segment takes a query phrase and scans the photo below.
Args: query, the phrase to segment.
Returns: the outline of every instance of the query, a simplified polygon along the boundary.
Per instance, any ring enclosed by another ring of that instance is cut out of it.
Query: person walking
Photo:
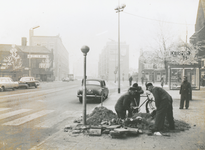
[[[132,84],[132,80],[133,80],[132,76],[129,77],[129,81],[130,87]]]
[[[137,106],[138,107],[140,103],[140,94],[143,94],[144,92],[142,88],[143,87],[138,86],[138,83],[135,83],[131,86],[137,89],[134,94],[134,103],[132,103],[132,106],[136,107]]]
[[[123,119],[127,118],[126,117],[126,114],[128,110],[128,117],[132,117],[132,112],[131,103],[133,103],[134,98],[133,96],[135,92],[135,90],[138,90],[134,87],[130,87],[126,93],[121,96],[120,97],[116,103],[115,106],[115,110],[117,114],[118,118]]]
[[[142,75],[141,80],[142,86],[144,83],[144,77]]]
[[[164,82],[164,78],[162,76],[160,80],[161,84],[162,89],[163,88]]]
[[[189,103],[191,91],[191,84],[188,82],[187,77],[188,76],[184,76],[183,81],[181,85],[179,93],[181,94],[180,102],[180,106],[179,109],[183,109],[184,107],[184,100],[186,102],[185,106],[187,110],[189,107]]]
[[[152,133],[154,132],[158,132],[163,131],[164,127],[165,118],[166,118],[169,124],[169,128],[170,130],[174,130],[175,128],[173,113],[173,108],[172,104],[173,102],[172,97],[168,94],[169,93],[162,88],[160,87],[154,87],[152,83],[148,83],[146,88],[153,94],[155,100],[155,104],[157,109],[156,110],[156,115],[154,127],[151,131]]]

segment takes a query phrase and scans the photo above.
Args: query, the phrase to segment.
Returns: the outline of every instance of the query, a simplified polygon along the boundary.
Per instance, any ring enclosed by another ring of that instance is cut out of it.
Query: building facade
[[[102,49],[101,53],[99,56],[98,73],[99,77],[104,79],[107,80],[117,81],[118,79],[118,43],[113,41],[111,42],[107,42],[106,46]],[[128,46],[125,42],[121,42],[120,45],[120,76],[122,81],[125,80],[127,80],[128,82],[129,70],[129,44]]]
[[[20,46],[8,44],[0,44],[0,77],[11,77],[14,81],[18,81],[20,77],[27,76],[32,76],[41,81],[52,81],[53,79],[52,63],[53,55],[49,50],[44,47],[36,46]]]
[[[147,81],[148,82],[160,82],[162,76],[164,78],[164,82],[166,79],[164,63],[162,62],[157,61],[153,61],[153,57],[154,55],[152,51],[142,51],[141,49],[140,53],[138,71],[138,81],[143,83]]]
[[[205,0],[199,0],[199,3],[197,12],[197,16],[195,26],[195,32],[190,38],[190,43],[191,43],[200,49],[199,52],[198,56],[200,56],[200,60],[199,62],[201,66],[200,67],[200,78],[202,78],[204,77],[205,80]]]
[[[65,47],[64,46],[60,37],[58,36],[33,36],[33,34],[30,35],[30,40],[31,46],[44,46],[52,52],[53,52],[53,69],[55,80],[60,80],[63,78],[68,76],[69,72],[69,54]]]

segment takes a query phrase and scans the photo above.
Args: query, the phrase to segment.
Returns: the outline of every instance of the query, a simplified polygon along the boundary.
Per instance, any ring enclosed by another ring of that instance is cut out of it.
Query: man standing
[[[181,95],[180,105],[179,109],[183,109],[184,105],[184,101],[186,101],[186,102],[185,106],[187,110],[189,106],[190,95],[191,93],[191,85],[187,80],[187,76],[184,76],[183,81],[181,85],[180,92],[179,92]]]
[[[144,77],[142,75],[141,80],[142,86],[144,83]]]
[[[140,94],[143,94],[144,93],[143,89],[139,86],[138,87],[138,83],[135,83],[131,86],[134,87],[138,90],[135,91],[134,98],[134,102],[135,100],[134,105],[132,102],[132,106],[139,106],[140,102]]]
[[[133,80],[132,76],[129,77],[129,81],[130,87],[132,84],[132,80]]]
[[[174,130],[175,128],[173,114],[173,110],[172,103],[173,101],[171,96],[163,89],[159,87],[154,87],[151,82],[147,84],[147,89],[152,93],[155,99],[155,104],[157,109],[156,110],[156,115],[154,129],[153,127],[152,132],[157,132],[162,131],[164,127],[165,117],[166,117],[169,124],[169,129]]]
[[[161,84],[162,89],[163,88],[164,82],[164,78],[162,76],[160,80]]]
[[[128,117],[132,117],[132,112],[130,103],[131,104],[133,102],[134,98],[133,96],[135,92],[135,90],[137,90],[136,88],[132,87],[131,86],[128,90],[128,92],[127,92],[120,97],[115,105],[115,110],[118,116],[118,118],[125,119],[126,117],[126,111],[128,111]]]

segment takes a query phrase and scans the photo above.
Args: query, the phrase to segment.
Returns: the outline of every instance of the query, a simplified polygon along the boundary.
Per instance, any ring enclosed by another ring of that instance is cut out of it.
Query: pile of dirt
[[[91,114],[87,116],[87,120],[86,121],[88,125],[99,125],[103,122],[107,121],[108,122],[112,120],[113,119],[117,119],[117,115],[111,110],[107,109],[106,107],[100,106],[101,107],[96,107],[92,112]]]
[[[92,112],[91,114],[87,115],[87,119],[86,121],[87,125],[92,125],[96,126],[104,124],[109,125],[122,125],[122,127],[129,127],[136,128],[144,130],[148,130],[154,127],[155,119],[151,114],[147,113],[135,113],[132,118],[126,119],[124,120],[118,119],[117,115],[113,111],[106,108],[107,107],[99,106],[101,107],[96,107]],[[183,121],[179,120],[174,120],[175,122],[175,130],[172,132],[175,132],[187,130],[190,128],[190,125]],[[169,125],[167,121],[165,121],[164,131],[169,131]]]

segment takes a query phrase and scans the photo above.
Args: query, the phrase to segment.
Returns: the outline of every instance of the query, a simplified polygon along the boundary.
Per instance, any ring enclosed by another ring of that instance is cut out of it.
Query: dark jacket
[[[139,86],[137,88],[137,93],[136,91],[134,97],[136,100],[137,101],[141,100],[140,99],[140,94],[143,94],[144,93],[143,89]],[[137,105],[132,105],[135,106]],[[135,104],[135,103],[134,102],[134,104]]]
[[[163,89],[159,87],[154,87],[151,92],[152,92],[153,95],[155,99],[155,104],[157,108],[157,109],[162,105],[167,105],[172,103],[172,97],[167,93],[168,92]]]
[[[179,92],[181,95],[181,101],[182,99],[185,100],[190,100],[191,88],[191,84],[187,81],[183,81],[181,85],[180,91]]]
[[[131,109],[130,106],[131,102],[133,102],[133,98],[134,99],[132,95],[129,94],[129,92],[127,92],[120,97],[115,105],[115,110],[122,111],[130,110]]]

